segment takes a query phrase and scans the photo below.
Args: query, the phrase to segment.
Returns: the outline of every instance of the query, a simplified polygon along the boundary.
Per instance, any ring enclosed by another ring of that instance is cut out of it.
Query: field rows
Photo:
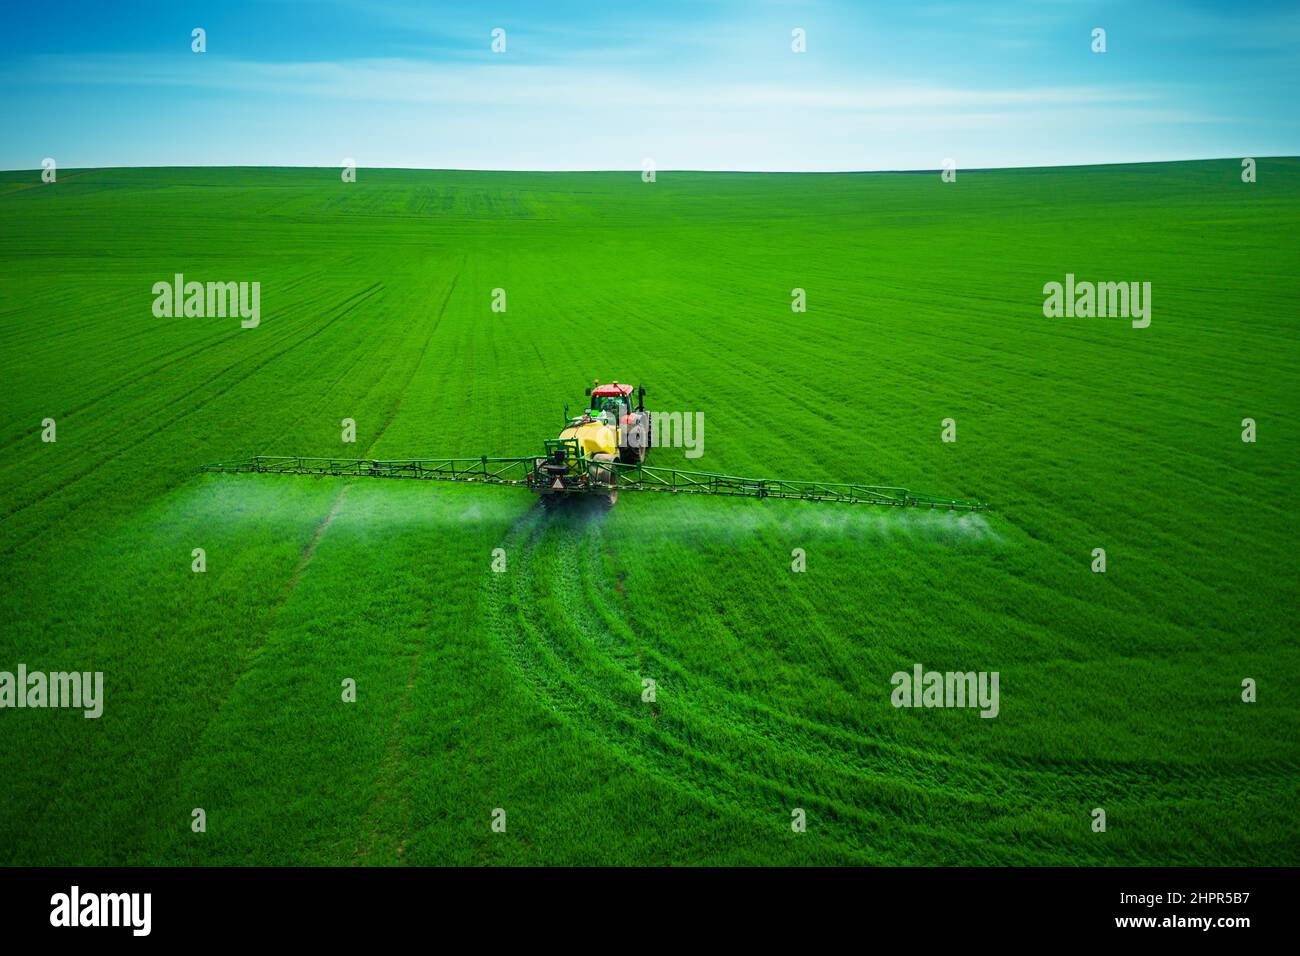
[[[1229,162],[968,173],[951,189],[926,176],[665,174],[651,187],[623,174],[509,174],[366,170],[347,188],[326,170],[67,170],[53,187],[4,190],[26,174],[0,173],[0,345],[6,384],[0,435],[0,668],[104,670],[108,701],[98,721],[64,711],[0,710],[0,766],[21,768],[0,785],[0,863],[900,863],[1295,864],[1300,725],[1296,644],[1297,297],[1292,259],[1300,230],[1296,159],[1264,160],[1248,193]],[[418,482],[200,475],[200,464],[262,453],[389,458],[532,454],[593,378],[644,381],[652,409],[706,414],[704,457],[656,448],[653,464],[747,475],[879,483],[992,501],[992,513],[970,516],[624,493],[612,513],[543,512],[527,491]],[[928,669],[1001,672],[1000,716],[890,707],[890,675],[920,662]],[[1065,276],[1153,282],[1153,324],[1042,318],[1042,285]],[[178,272],[197,280],[261,281],[262,322],[154,317],[150,288]],[[1240,702],[1243,677],[1259,681],[1258,704]],[[790,832],[791,808],[808,810],[808,833]],[[207,809],[208,833],[190,832],[190,810]],[[1090,832],[1094,806],[1107,808],[1109,832]],[[507,835],[487,827],[494,807],[508,811]],[[1241,442],[1242,418],[1258,420],[1259,441]],[[793,288],[807,290],[809,312],[790,312]],[[1094,547],[1108,553],[1106,574],[1089,572]],[[58,421],[58,442],[39,441],[44,418]],[[494,288],[508,291],[507,313],[489,310]],[[357,680],[357,703],[339,699],[346,677]],[[193,548],[206,549],[207,571],[190,571]],[[344,418],[356,420],[356,443],[339,440]],[[793,549],[807,552],[807,572],[791,573]],[[655,704],[641,701],[643,679],[657,681]],[[959,441],[938,440],[950,416]]]

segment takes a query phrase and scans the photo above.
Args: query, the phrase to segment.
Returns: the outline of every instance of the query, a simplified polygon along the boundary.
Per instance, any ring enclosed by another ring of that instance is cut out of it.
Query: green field
[[[104,716],[66,710],[0,709],[0,864],[1300,864],[1300,655],[1296,642],[1300,360],[1300,159],[1263,159],[1257,184],[1242,184],[1238,160],[1168,164],[932,174],[780,175],[683,173],[564,174],[362,170],[355,185],[316,169],[118,169],[0,174],[0,575],[0,670],[104,671]],[[533,454],[593,378],[646,382],[651,408],[706,413],[705,456],[658,448],[651,464],[749,475],[891,484],[993,503],[976,516],[827,504],[623,493],[615,509],[545,512],[527,490],[422,482],[198,474],[202,463],[263,453],[385,458]],[[891,675],[918,662],[928,669],[1000,672],[1000,713],[891,707]],[[1091,281],[1151,281],[1153,320],[1043,318],[1043,285],[1069,273]],[[261,326],[226,318],[155,318],[151,286],[180,273],[193,280],[261,282]],[[792,288],[807,289],[808,312],[791,313]],[[356,444],[340,442],[341,419],[356,419]],[[807,811],[807,833],[791,832],[791,809]],[[1258,681],[1258,702],[1242,702],[1242,679]],[[507,290],[507,312],[491,312],[492,289]],[[192,548],[206,550],[207,572],[191,572]],[[957,442],[939,440],[944,418],[957,421]],[[640,699],[645,677],[658,682],[654,706]],[[43,419],[56,419],[57,443],[41,441]],[[491,571],[493,548],[506,549],[507,572]],[[193,808],[206,810],[207,832],[191,832]],[[791,572],[792,549],[805,549],[807,572]],[[341,701],[343,679],[357,680],[357,702]],[[491,831],[493,808],[507,811],[506,833]],[[1092,832],[1093,808],[1106,809],[1107,832]],[[1241,441],[1245,417],[1257,420],[1258,441]]]

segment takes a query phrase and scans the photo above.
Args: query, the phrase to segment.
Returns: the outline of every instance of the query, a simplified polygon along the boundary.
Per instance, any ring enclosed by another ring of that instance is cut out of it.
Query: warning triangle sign
[[[553,483],[552,488],[556,490],[563,490],[564,486],[561,478],[557,477]]]

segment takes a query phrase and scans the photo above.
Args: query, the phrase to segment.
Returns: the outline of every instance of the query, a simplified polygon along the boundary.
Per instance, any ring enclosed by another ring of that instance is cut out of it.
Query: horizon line
[[[956,166],[956,172],[986,172],[1100,168],[1120,166],[1169,165],[1181,163],[1238,162],[1244,159],[1300,159],[1300,155],[1276,155],[1202,157],[1162,160],[1140,160],[1099,163],[1076,163],[968,167]],[[931,174],[943,172],[943,167],[818,170],[656,167],[653,173],[696,173],[762,175],[798,175]],[[481,172],[551,174],[559,175],[600,173],[605,174],[642,173],[642,167],[541,169],[490,167],[454,167],[356,164],[355,169],[424,172]],[[342,164],[320,165],[280,164],[271,163],[206,165],[186,164],[79,166],[60,167],[59,171],[91,171],[167,169],[274,169],[339,170],[345,168]],[[42,173],[41,167],[0,168],[0,174],[23,172]]]

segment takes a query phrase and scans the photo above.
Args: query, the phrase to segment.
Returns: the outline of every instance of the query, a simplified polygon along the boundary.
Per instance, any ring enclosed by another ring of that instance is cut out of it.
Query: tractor
[[[603,384],[598,381],[584,392],[586,409],[578,416],[570,417],[565,413],[566,424],[558,437],[544,441],[544,456],[535,459],[530,483],[549,509],[568,491],[595,492],[611,507],[617,500],[618,470],[615,464],[642,465],[652,441],[652,416],[644,407],[645,387],[615,382]],[[637,399],[636,409],[631,406],[634,391]]]

